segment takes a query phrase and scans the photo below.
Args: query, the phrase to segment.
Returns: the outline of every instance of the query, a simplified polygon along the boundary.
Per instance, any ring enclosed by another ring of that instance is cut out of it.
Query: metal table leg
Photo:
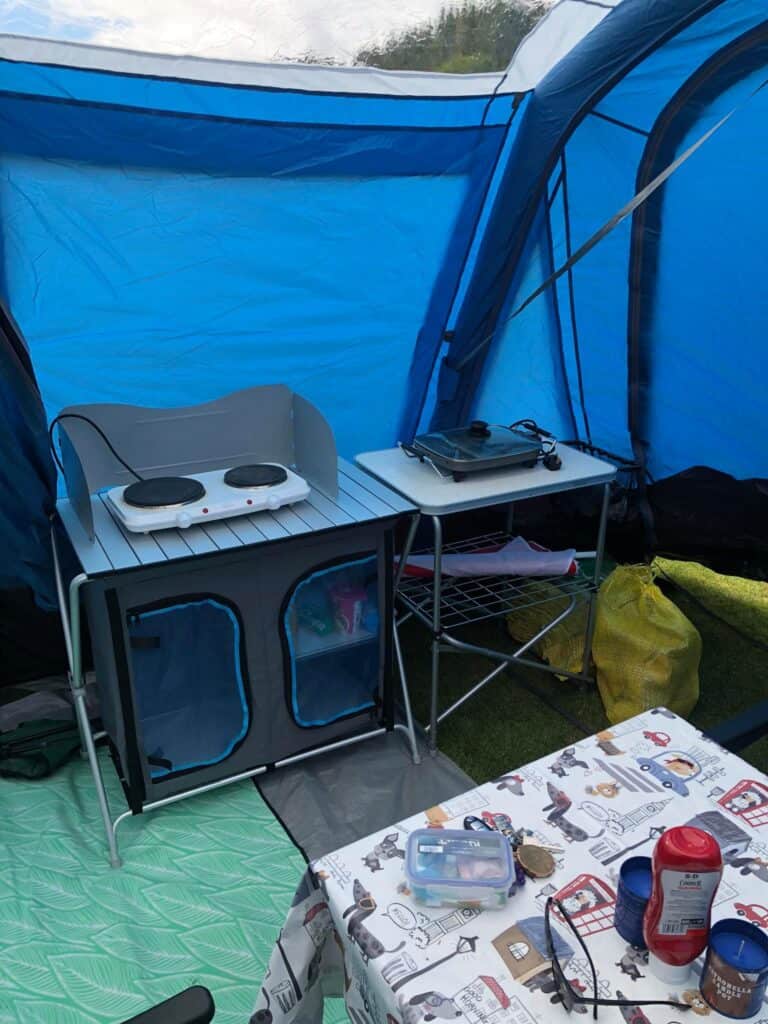
[[[442,580],[442,550],[443,546],[442,525],[439,517],[433,515],[432,519],[434,534],[433,601],[431,687],[430,719],[429,728],[429,752],[434,756],[437,752],[437,737],[439,686],[441,618]]]
[[[600,585],[606,538],[610,490],[610,484],[604,484],[600,521],[599,525],[593,578],[595,586],[594,592],[590,595],[587,624],[584,643],[584,655],[582,665],[582,675],[586,677],[589,673],[591,660],[592,644],[595,626],[598,591]]]
[[[393,619],[393,630],[394,648],[400,679],[404,710],[406,718],[406,726],[395,726],[401,728],[406,732],[411,750],[411,755],[414,765],[421,765],[421,759],[416,738],[411,706],[408,682],[399,636],[396,610]],[[405,543],[400,556],[394,580],[394,601],[396,602],[397,594],[407,560],[411,552],[420,520],[420,513],[412,515]]]
[[[68,605],[64,593],[64,587],[55,535],[55,527],[52,525],[51,538],[58,600],[69,667],[68,679],[74,702],[76,717],[83,747],[88,759],[96,790],[101,815],[106,835],[111,866],[118,869],[122,864],[118,850],[113,822],[88,716],[82,672],[82,658],[80,616],[80,589],[88,578],[82,573],[73,578],[70,584]]]
[[[396,728],[403,728],[408,737],[411,750],[412,762],[417,766],[421,764],[421,758],[417,744],[411,706],[406,672],[399,637],[398,624],[396,618],[393,624],[393,633],[395,654],[401,683],[403,703],[406,720],[406,726],[396,726]]]

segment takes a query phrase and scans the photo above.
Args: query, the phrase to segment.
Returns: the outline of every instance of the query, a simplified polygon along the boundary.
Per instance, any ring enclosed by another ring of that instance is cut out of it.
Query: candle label
[[[663,904],[663,912],[657,929],[661,935],[684,935],[693,930],[701,930],[706,928],[711,901],[720,878],[719,872],[687,872],[672,870],[662,870],[661,875],[661,885],[664,893]]]
[[[710,948],[702,977],[701,992],[708,1004],[718,1011],[736,1018],[744,1018],[752,1015],[760,1006],[765,985],[765,976],[758,973],[742,972],[724,960]]]

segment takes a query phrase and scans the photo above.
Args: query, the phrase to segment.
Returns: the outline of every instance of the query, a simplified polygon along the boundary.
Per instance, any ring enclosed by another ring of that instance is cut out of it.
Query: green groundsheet
[[[125,867],[115,870],[108,865],[96,799],[87,765],[76,757],[52,778],[37,782],[0,780],[0,1024],[116,1024],[194,983],[209,987],[218,1006],[214,1024],[247,1024],[272,947],[305,864],[250,782],[235,784],[123,822],[118,834]],[[102,760],[114,814],[125,807],[114,770],[106,757]]]

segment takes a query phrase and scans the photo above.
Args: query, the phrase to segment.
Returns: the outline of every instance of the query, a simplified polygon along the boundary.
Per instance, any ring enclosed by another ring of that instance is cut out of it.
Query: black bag
[[[0,777],[34,779],[43,778],[50,775],[70,758],[80,747],[79,731],[69,723],[42,719],[35,722],[24,723],[10,731],[0,734]]]

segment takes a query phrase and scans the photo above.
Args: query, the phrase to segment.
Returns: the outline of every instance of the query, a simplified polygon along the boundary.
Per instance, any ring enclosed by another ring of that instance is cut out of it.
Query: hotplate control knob
[[[190,516],[188,512],[182,511],[177,514],[177,523],[178,527],[183,529],[187,528],[191,525],[192,521]]]

